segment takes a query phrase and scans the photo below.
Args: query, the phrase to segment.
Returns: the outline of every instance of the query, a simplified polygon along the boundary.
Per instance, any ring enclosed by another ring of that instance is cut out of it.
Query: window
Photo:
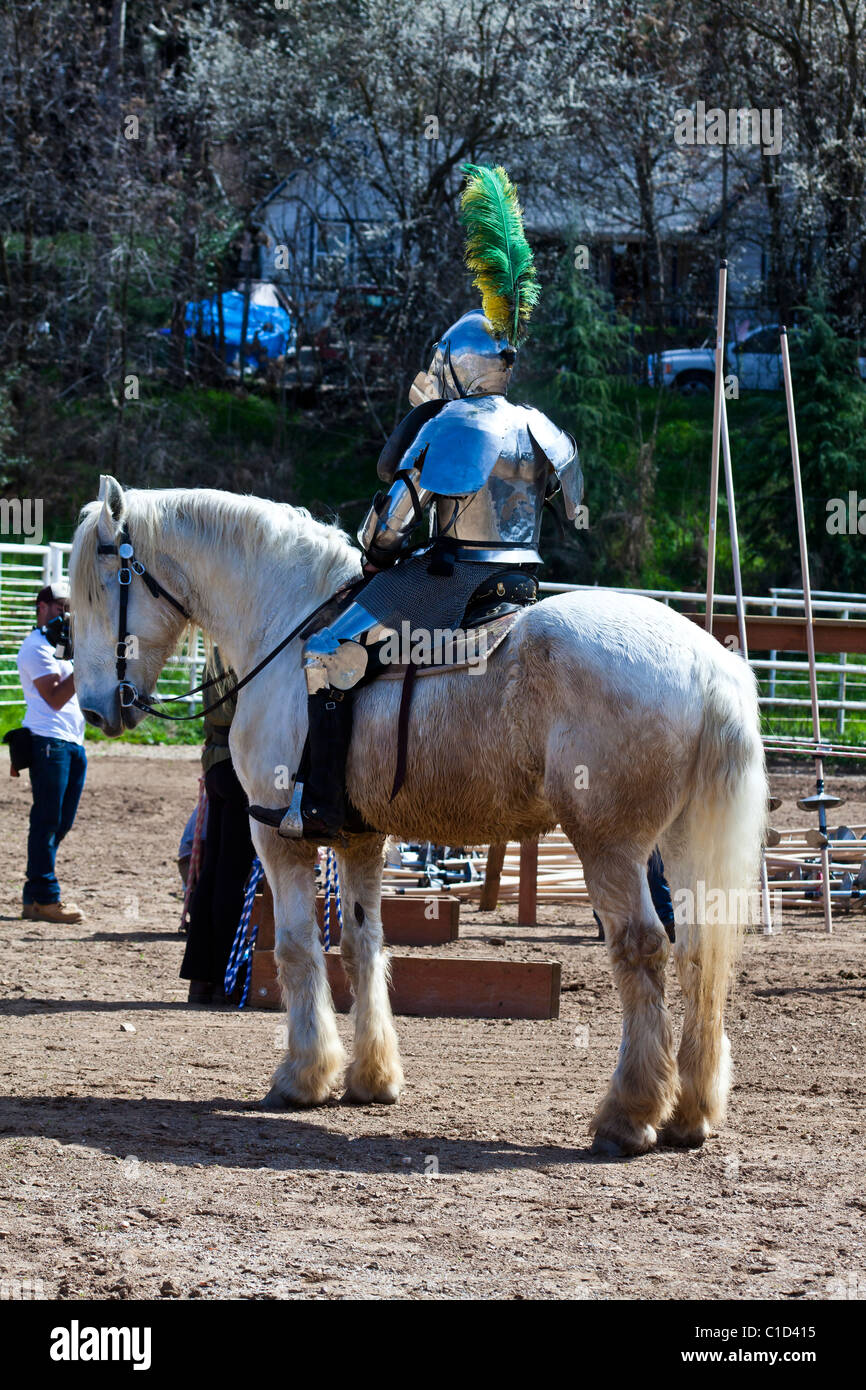
[[[384,224],[365,221],[352,222],[341,219],[314,219],[311,224],[311,267],[315,281],[323,287],[334,288],[353,281],[376,284],[387,283],[393,271],[394,252],[392,231]]]
[[[779,332],[777,328],[771,327],[759,330],[748,336],[738,344],[739,350],[745,353],[764,354],[780,354]]]
[[[348,270],[351,253],[351,228],[349,222],[342,220],[314,220],[312,224],[312,249],[311,256],[313,275],[316,281],[331,286],[340,283],[345,277]]]

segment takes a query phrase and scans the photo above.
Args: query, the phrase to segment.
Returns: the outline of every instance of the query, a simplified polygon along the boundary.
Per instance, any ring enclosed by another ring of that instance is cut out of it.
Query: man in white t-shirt
[[[72,827],[86,776],[86,757],[83,745],[85,723],[75,691],[72,661],[66,659],[54,633],[47,637],[43,630],[48,624],[69,614],[69,589],[65,581],[57,581],[39,591],[36,603],[37,625],[24,641],[18,653],[17,664],[26,703],[24,726],[31,733],[30,777],[33,795],[28,842],[27,876],[23,892],[23,917],[70,925],[83,920],[83,913],[73,904],[63,904],[54,864],[59,844]]]

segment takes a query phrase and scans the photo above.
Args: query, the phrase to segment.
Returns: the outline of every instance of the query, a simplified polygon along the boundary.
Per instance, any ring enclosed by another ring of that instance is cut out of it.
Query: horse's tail
[[[709,673],[705,687],[705,713],[695,772],[692,830],[693,848],[707,892],[716,889],[715,913],[707,909],[701,933],[702,955],[727,972],[738,954],[744,926],[751,919],[760,871],[761,850],[766,827],[768,789],[756,686],[751,670],[740,660],[729,663],[723,677],[719,670]]]
[[[729,1081],[728,1046],[723,1027],[723,1015],[730,975],[740,949],[744,926],[753,919],[767,811],[767,783],[755,680],[745,662],[726,660],[719,654],[720,660],[710,663],[703,676],[704,718],[695,760],[689,803],[662,843],[662,852],[674,896],[677,968],[686,999],[686,1024],[682,1043],[693,1053],[680,1074],[694,1092],[680,1102],[691,1100],[712,1124],[722,1118]]]

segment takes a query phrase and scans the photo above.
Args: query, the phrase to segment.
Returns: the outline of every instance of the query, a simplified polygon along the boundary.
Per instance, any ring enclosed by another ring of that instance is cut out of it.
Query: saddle
[[[410,662],[385,666],[373,676],[372,680],[406,680],[408,672],[414,672],[415,677],[445,674],[467,669],[478,664],[478,656],[488,659],[510,633],[522,609],[510,604],[506,613],[465,624],[464,629],[467,634],[471,634],[472,641],[466,643],[467,653],[464,657],[449,661],[437,660],[437,646],[434,631],[430,633],[430,660],[414,659]]]

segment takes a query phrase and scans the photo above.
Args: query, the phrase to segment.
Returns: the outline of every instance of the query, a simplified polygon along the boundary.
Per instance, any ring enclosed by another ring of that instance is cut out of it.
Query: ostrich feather
[[[467,164],[462,167],[467,180],[461,196],[461,223],[466,233],[465,260],[468,268],[474,272],[474,284],[481,293],[483,310],[497,333],[515,345],[524,332],[540,293],[532,252],[524,234],[523,219],[516,189],[503,168]]]

